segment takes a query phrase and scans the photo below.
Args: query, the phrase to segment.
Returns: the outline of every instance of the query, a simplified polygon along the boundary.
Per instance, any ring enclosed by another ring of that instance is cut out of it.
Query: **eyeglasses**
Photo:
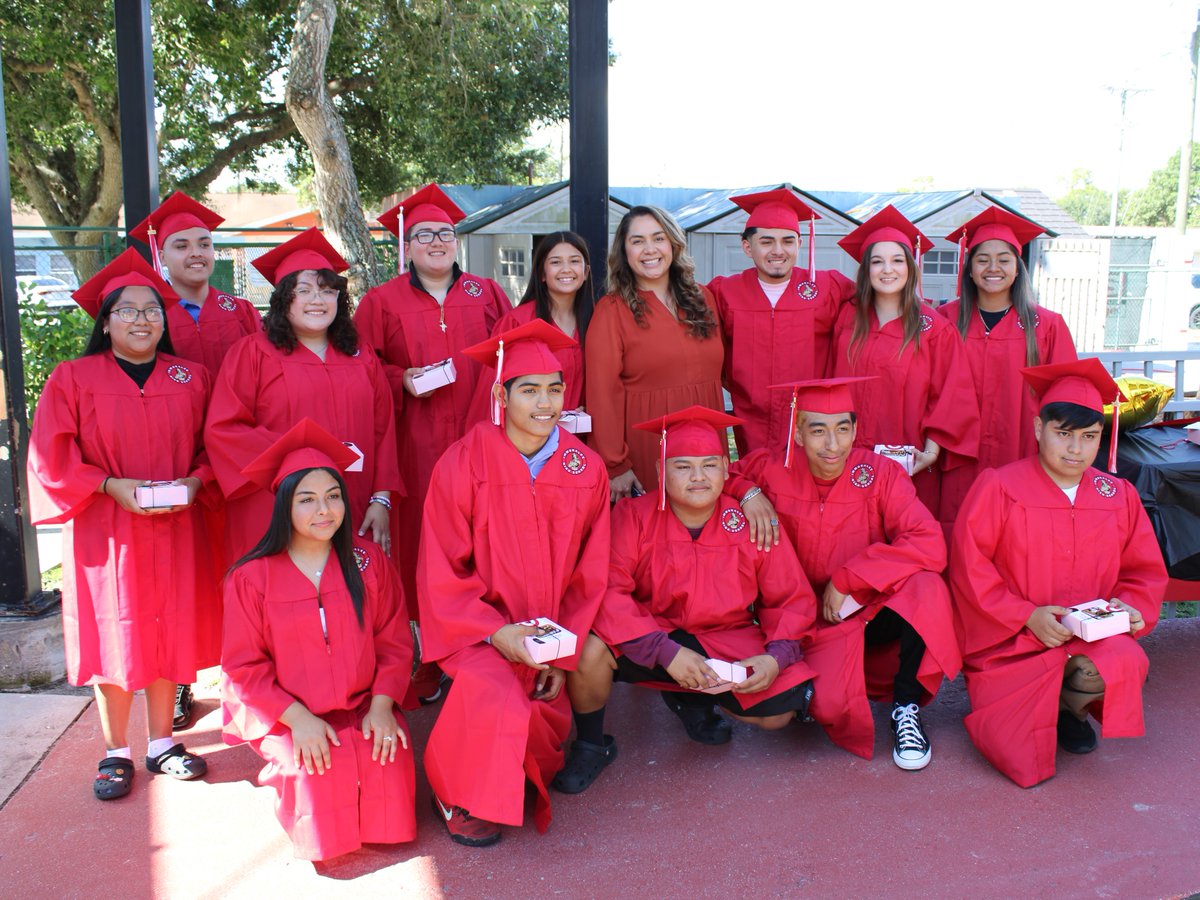
[[[299,286],[294,289],[293,294],[294,298],[306,301],[311,299],[315,296],[319,296],[323,301],[337,301],[340,292],[335,288],[323,288],[318,291],[306,286]]]
[[[142,315],[147,322],[152,324],[162,322],[164,313],[162,308],[158,306],[153,306],[142,310],[131,307],[113,309],[110,313],[126,324],[134,324]]]
[[[450,229],[444,229],[439,231],[423,230],[412,234],[410,240],[414,240],[423,245],[431,244],[435,238],[444,243],[451,243],[456,241],[456,232]]]

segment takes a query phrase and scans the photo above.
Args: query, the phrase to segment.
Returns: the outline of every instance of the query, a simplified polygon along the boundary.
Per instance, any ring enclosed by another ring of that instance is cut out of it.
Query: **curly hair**
[[[358,337],[352,318],[352,312],[347,279],[328,269],[317,270],[318,285],[324,288],[333,288],[338,291],[337,312],[327,331],[329,343],[342,354],[352,356],[358,349]],[[268,311],[264,319],[265,334],[274,346],[291,354],[296,348],[298,340],[287,316],[297,283],[299,272],[293,272],[281,279],[271,294]]]
[[[1031,279],[1020,254],[1020,250],[1005,242],[1016,257],[1017,271],[1015,279],[1010,289],[1010,300],[1024,330],[1026,347],[1026,366],[1036,366],[1041,364],[1036,335],[1036,303],[1030,283]],[[973,261],[983,244],[979,244],[968,252],[960,277],[960,304],[956,327],[965,340],[969,328],[978,308],[978,288],[970,275]]]
[[[856,278],[856,298],[854,324],[847,352],[851,360],[856,360],[862,350],[870,330],[870,315],[874,308],[875,292],[870,281],[870,262],[875,243],[865,248]],[[911,341],[916,351],[920,347],[920,334],[921,298],[917,292],[918,263],[906,245],[897,243],[903,252],[908,274],[905,284],[901,291],[900,316],[903,326],[904,336],[899,351],[900,355]]]
[[[643,328],[648,327],[645,317],[645,303],[638,294],[637,279],[629,263],[625,245],[633,219],[644,216],[654,218],[665,233],[672,248],[672,258],[668,273],[668,284],[678,310],[692,337],[702,340],[711,336],[717,328],[715,317],[694,277],[695,265],[688,251],[684,232],[668,213],[654,206],[635,206],[623,217],[616,230],[607,260],[608,265],[606,292],[621,298],[630,309],[638,325]]]

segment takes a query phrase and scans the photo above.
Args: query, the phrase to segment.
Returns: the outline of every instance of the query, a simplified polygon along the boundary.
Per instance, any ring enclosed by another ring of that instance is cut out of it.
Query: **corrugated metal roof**
[[[459,223],[457,229],[460,233],[469,233],[495,221],[569,185],[568,181],[563,181],[545,185],[531,186],[486,186],[486,188],[472,189],[480,191],[481,195],[469,199],[472,201],[486,198],[482,192],[491,187],[507,188],[510,193],[505,197],[498,192],[494,195],[501,198],[489,204],[478,207]],[[457,204],[457,199],[450,189],[454,186],[442,186]],[[467,207],[459,203],[460,208],[467,212]]]

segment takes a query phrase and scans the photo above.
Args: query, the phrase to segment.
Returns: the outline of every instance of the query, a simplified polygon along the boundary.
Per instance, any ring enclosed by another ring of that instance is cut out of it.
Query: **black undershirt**
[[[156,358],[152,359],[148,362],[139,364],[132,363],[118,356],[113,355],[120,368],[138,385],[139,389],[144,389],[145,384],[153,372],[155,366]]]
[[[984,324],[985,331],[989,332],[997,326],[1007,313],[1011,311],[1011,306],[999,311],[988,311],[981,309],[978,310]]]

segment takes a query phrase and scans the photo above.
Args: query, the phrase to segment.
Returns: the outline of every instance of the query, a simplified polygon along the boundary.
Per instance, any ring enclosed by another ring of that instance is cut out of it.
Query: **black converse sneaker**
[[[922,769],[928,765],[931,759],[931,747],[921,725],[919,709],[916,703],[904,705],[895,702],[891,713],[894,742],[893,759],[896,765],[902,769],[913,771]]]

